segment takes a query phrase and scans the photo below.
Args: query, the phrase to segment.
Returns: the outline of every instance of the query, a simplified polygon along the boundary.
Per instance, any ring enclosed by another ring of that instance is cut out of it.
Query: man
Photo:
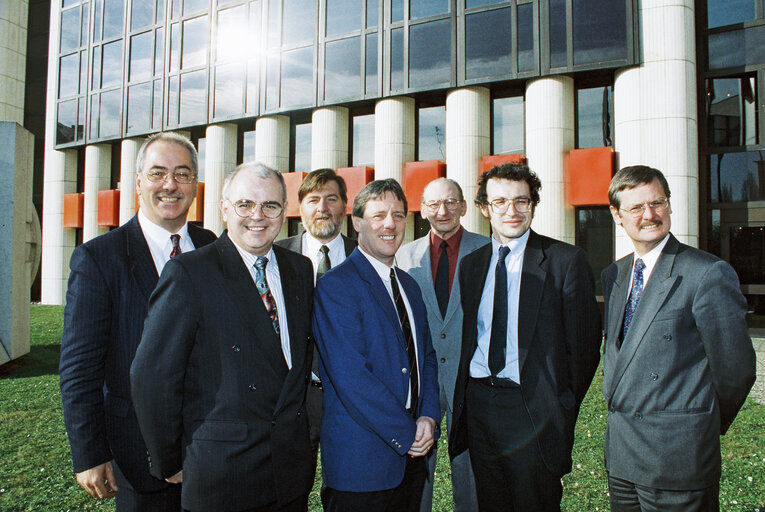
[[[115,497],[117,511],[143,510],[180,511],[180,487],[151,477],[149,471],[149,462],[130,398],[129,369],[141,336],[149,298],[163,267],[173,254],[192,251],[215,240],[214,234],[186,222],[187,212],[196,194],[197,170],[197,153],[189,140],[175,133],[160,133],[149,138],[140,148],[137,158],[136,188],[140,206],[138,214],[121,227],[77,247],[72,255],[60,359],[60,382],[64,416],[78,484],[96,499]]]
[[[284,220],[286,189],[281,174],[261,164],[249,163],[238,166],[224,181],[220,206],[227,229],[215,243],[199,251],[175,259],[167,265],[151,299],[143,336],[131,370],[133,397],[138,418],[152,461],[152,475],[183,480],[182,508],[192,511],[305,511],[313,479],[310,444],[304,402],[310,370],[310,313],[313,282],[310,260],[272,244]]]
[[[459,359],[463,315],[460,303],[460,290],[458,280],[454,279],[459,263],[464,256],[490,242],[487,237],[467,231],[460,225],[460,218],[466,214],[466,204],[461,187],[455,180],[439,178],[427,184],[422,197],[421,214],[431,225],[430,234],[404,246],[397,253],[397,262],[400,268],[410,274],[420,286],[427,310],[431,336],[439,365],[439,392],[441,415],[438,422],[446,415],[448,432],[451,432],[454,389]],[[477,503],[474,479],[468,453],[464,452],[451,461],[451,478],[455,512],[477,511]],[[427,482],[423,494],[421,512],[432,510],[433,482],[438,450],[434,449],[428,457],[430,477]]]
[[[505,164],[492,168],[480,177],[476,201],[483,215],[489,219],[493,232],[492,243],[477,250],[462,260],[459,275],[464,316],[461,357],[455,388],[453,429],[449,446],[452,459],[468,448],[476,481],[479,510],[484,511],[559,511],[562,494],[561,477],[570,471],[574,429],[579,407],[598,365],[601,334],[600,314],[595,300],[594,283],[585,253],[579,248],[535,233],[530,227],[539,200],[540,180],[526,165]]]
[[[664,175],[658,170],[643,165],[623,168],[614,176],[609,188],[610,209],[615,223],[623,228],[636,250],[605,269],[602,274],[606,319],[603,392],[609,409],[605,443],[611,511],[719,511],[719,482],[721,467],[719,436],[727,431],[755,381],[755,356],[745,320],[746,302],[739,289],[739,279],[729,263],[679,242],[671,233],[670,189]]]
[[[346,213],[347,193],[345,181],[331,169],[320,169],[311,172],[306,176],[298,190],[301,218],[306,231],[302,234],[274,242],[276,244],[308,257],[312,261],[315,278],[320,278],[334,266],[339,265],[356,248],[356,242],[340,233]],[[315,468],[319,447],[323,393],[318,367],[318,355],[314,350],[311,384],[307,394],[306,401]]]
[[[427,470],[424,458],[436,440],[436,419],[440,414],[437,391],[437,366],[428,328],[426,310],[416,282],[404,272],[393,267],[395,254],[403,240],[407,211],[406,199],[399,184],[393,179],[373,181],[361,190],[354,202],[352,221],[358,235],[359,248],[345,261],[319,280],[314,299],[314,332],[320,355],[320,367],[324,389],[324,413],[321,432],[323,482],[322,501],[326,512],[397,512],[418,510]]]

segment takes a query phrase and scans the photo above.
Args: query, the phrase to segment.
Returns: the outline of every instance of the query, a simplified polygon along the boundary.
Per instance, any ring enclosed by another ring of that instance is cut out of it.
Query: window
[[[710,155],[708,161],[710,190],[709,195],[711,203],[735,203],[765,200],[765,156],[762,151],[720,153]]]
[[[426,107],[418,109],[417,137],[417,161],[434,160],[446,161],[445,131],[445,107],[441,106],[434,107]]]
[[[507,8],[483,11],[465,16],[465,42],[466,64],[465,76],[467,80],[495,75],[505,75],[513,72],[511,36],[513,32],[512,28],[511,9]]]
[[[572,0],[573,57],[575,65],[597,63],[603,61],[623,60],[627,58],[627,22],[626,3],[612,0]]]
[[[89,25],[89,4],[76,1],[70,1],[65,3],[64,7],[61,12],[61,27],[59,55],[59,69],[57,94],[58,104],[56,110],[57,129],[55,144],[66,144],[83,141],[85,134],[84,129],[86,122],[86,107],[88,56],[87,48]]]
[[[524,124],[524,96],[512,96],[514,97],[496,98],[492,100],[492,154],[525,154]]]
[[[363,115],[353,116],[352,121],[353,126],[352,143],[352,165],[357,166],[374,166],[374,125],[375,119],[373,114],[368,115]]]
[[[607,146],[613,146],[612,105],[611,86],[577,89],[577,104],[576,115],[577,133],[577,148],[587,148]]]
[[[738,29],[710,34],[708,39],[709,69],[724,69],[752,65],[757,65],[765,62],[765,45],[761,43],[765,40],[765,24],[744,29]]]
[[[255,160],[256,156],[255,150],[256,138],[256,134],[254,130],[243,132],[242,137],[242,157],[239,163],[243,163],[248,162]]]
[[[294,135],[292,139],[294,143],[293,150],[293,161],[292,170],[295,171],[309,172],[311,169],[311,123],[306,123],[302,124],[297,124],[293,125],[294,129]]]
[[[750,76],[743,77],[707,79],[707,103],[708,145],[713,146],[736,146],[757,144],[757,119],[756,82],[754,77]]]
[[[430,85],[449,84],[451,77],[451,21],[447,19],[410,26],[409,47],[409,87],[414,88]]]
[[[602,281],[598,278],[603,270],[614,261],[614,226],[609,207],[599,207],[577,208],[576,213],[576,231],[575,238],[577,246],[582,248],[586,253],[595,278],[596,290],[596,295],[603,296]]]
[[[748,21],[756,18],[756,6],[757,0],[707,0],[707,24],[708,28],[718,27]]]
[[[359,37],[352,37],[326,43],[325,51],[325,84],[324,99],[330,101],[359,96],[361,87],[361,46]]]

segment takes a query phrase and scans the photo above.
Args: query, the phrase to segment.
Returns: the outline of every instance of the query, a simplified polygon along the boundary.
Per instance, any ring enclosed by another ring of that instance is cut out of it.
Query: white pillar
[[[446,100],[446,154],[447,176],[459,183],[463,190],[468,207],[462,223],[468,230],[489,235],[489,224],[474,203],[477,187],[477,178],[480,172],[482,157],[490,153],[491,124],[490,120],[491,104],[489,88],[481,87],[467,87],[448,92]]]
[[[405,162],[414,161],[415,139],[415,103],[413,98],[405,97],[397,97],[379,100],[376,104],[375,111],[375,179],[393,178],[402,183],[403,179],[403,167]]]
[[[95,144],[86,146],[85,151],[84,186],[83,229],[83,243],[108,231],[107,227],[97,226],[98,190],[108,190],[110,186],[111,162],[111,146],[107,144]]]
[[[283,173],[289,172],[290,122],[289,116],[275,115],[259,118],[256,122],[256,147],[255,151],[257,161]],[[276,239],[286,238],[288,234],[288,223],[286,218]]]
[[[565,188],[564,157],[575,145],[574,86],[573,79],[565,76],[558,76],[529,81],[526,88],[526,112],[532,114],[526,116],[526,154],[529,166],[539,177],[542,183],[540,202],[535,211],[532,228],[539,233],[573,244],[575,240],[575,227],[574,208],[566,202]]]
[[[204,227],[219,235],[225,228],[220,213],[219,204],[223,181],[227,173],[234,169],[236,165],[237,147],[237,125],[232,123],[222,123],[214,125],[209,125],[206,130],[205,181],[204,206]]]
[[[693,246],[698,246],[699,225],[698,170],[698,122],[696,98],[696,68],[694,14],[694,2],[690,0],[654,0],[642,3],[639,13],[640,43],[643,52],[640,67],[621,70],[616,73],[614,93],[615,145],[622,167],[641,164],[659,169],[667,178],[672,195],[672,232],[681,241]],[[621,228],[616,228],[616,259],[635,249]]]
[[[24,125],[24,103],[27,42],[28,0],[3,0],[0,4],[0,34],[5,34],[0,40],[0,121],[13,121],[21,125]]]
[[[348,166],[349,129],[349,112],[347,107],[327,107],[316,109],[312,114],[311,137],[311,169],[329,168],[333,169]]]
[[[137,169],[136,162],[138,152],[145,139],[139,138],[128,138],[121,141],[120,186],[120,216],[119,221],[121,225],[130,220],[135,214],[136,194],[135,185]]]

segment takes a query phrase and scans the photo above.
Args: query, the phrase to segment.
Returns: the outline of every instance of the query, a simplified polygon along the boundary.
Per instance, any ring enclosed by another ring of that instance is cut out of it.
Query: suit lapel
[[[407,272],[419,283],[425,283],[421,288],[422,296],[428,310],[436,312],[440,317],[440,311],[433,283],[430,249],[430,235],[428,234],[415,242],[415,248],[413,260],[419,262],[419,266],[414,267]]]
[[[349,238],[344,235],[341,235],[343,240],[346,257],[349,257],[356,247],[357,243],[353,240]]]
[[[147,302],[157,283],[159,278],[151,253],[136,216],[134,216],[126,225],[126,231],[127,255],[129,262],[130,271],[134,279],[142,293],[146,298]]]
[[[467,354],[467,362],[471,359],[477,347],[477,326],[478,310],[485,283],[487,276],[492,255],[492,243],[489,244],[475,251],[475,261],[477,264],[464,267],[465,276],[464,280],[468,283],[472,283],[475,285],[461,291],[462,295],[462,300],[465,305],[464,312],[464,319],[472,321],[471,325],[463,326],[463,330],[466,328],[470,329],[470,342],[470,346],[462,347],[463,354]]]
[[[531,231],[523,257],[523,262],[519,297],[518,324],[517,328],[518,340],[519,374],[523,375],[523,366],[531,345],[536,326],[537,317],[543,293],[546,273],[541,265],[545,256],[535,232]]]
[[[295,335],[297,332],[296,315],[305,311],[308,305],[300,305],[298,285],[299,283],[297,273],[287,257],[280,251],[278,247],[274,247],[274,251],[279,269],[282,292],[285,304],[288,327],[290,335],[290,351],[293,364],[293,368],[297,367],[296,362],[303,360],[305,356],[306,344]]]
[[[486,243],[485,239],[479,238],[474,234],[465,230],[463,233],[458,252],[455,271],[455,275],[450,293],[446,314],[443,323],[447,323],[451,318],[461,308],[460,299],[461,295],[459,281],[457,274],[459,269],[459,265],[465,255],[469,254]]]

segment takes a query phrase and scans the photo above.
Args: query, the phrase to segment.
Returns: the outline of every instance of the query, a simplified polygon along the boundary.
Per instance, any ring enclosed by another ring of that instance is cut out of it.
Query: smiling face
[[[257,256],[263,256],[267,254],[279,232],[284,219],[284,211],[277,217],[272,219],[264,216],[261,206],[256,208],[254,213],[246,217],[239,216],[235,210],[234,203],[241,200],[259,203],[273,202],[286,207],[283,201],[283,190],[278,180],[272,177],[263,178],[250,169],[243,169],[236,174],[229,185],[227,192],[227,198],[223,199],[220,204],[222,216],[228,230],[228,236],[240,247],[248,252]]]
[[[666,192],[657,178],[653,182],[625,189],[617,193],[620,208],[610,207],[615,224],[622,226],[632,242],[639,256],[643,256],[659,244],[669,232],[671,227],[671,204],[666,210],[658,211],[647,206],[640,217],[632,217],[626,210],[668,197]]]
[[[464,216],[466,212],[466,204],[464,200],[460,202],[459,192],[455,186],[446,180],[438,180],[428,185],[423,194],[421,215],[428,220],[433,231],[441,238],[445,240],[449,238],[459,230],[460,224],[460,217]],[[442,201],[456,201],[457,205],[455,211],[450,211]],[[438,208],[435,212],[430,210],[425,204],[435,201],[440,201]]]
[[[353,226],[358,233],[358,244],[365,252],[388,266],[393,265],[395,254],[403,241],[406,222],[406,212],[403,202],[395,197],[392,192],[386,192],[377,198],[369,200],[366,204],[363,217],[352,217]]]
[[[193,173],[192,160],[187,149],[180,144],[163,140],[159,140],[146,148],[143,167],[136,174],[136,192],[139,197],[140,208],[151,222],[173,233],[177,232],[185,223],[188,210],[196,194],[197,186],[196,178],[189,184],[180,184],[169,176],[161,182],[150,182],[144,173],[151,171],[162,171],[173,172],[182,171]]]
[[[504,213],[495,213],[489,205],[482,205],[480,209],[482,214],[489,219],[496,238],[500,243],[505,244],[511,240],[522,236],[529,230],[534,214],[534,207],[533,202],[529,211],[525,213],[517,212],[511,201],[520,198],[530,198],[530,188],[526,181],[490,178],[486,185],[487,197],[488,202],[503,198],[511,202]]]
[[[307,231],[318,240],[324,243],[328,243],[338,235],[345,216],[346,205],[341,196],[337,182],[333,180],[310,192],[304,197],[300,204],[301,219]]]

